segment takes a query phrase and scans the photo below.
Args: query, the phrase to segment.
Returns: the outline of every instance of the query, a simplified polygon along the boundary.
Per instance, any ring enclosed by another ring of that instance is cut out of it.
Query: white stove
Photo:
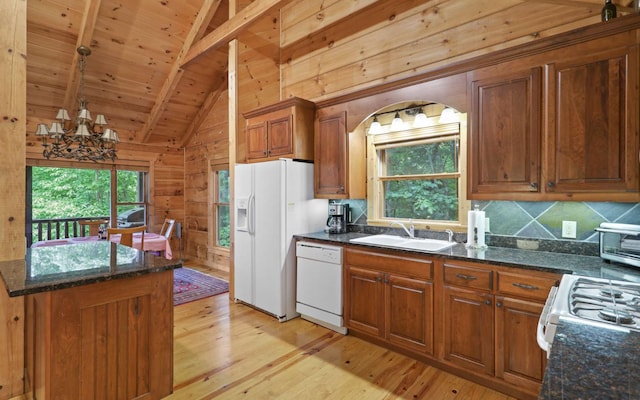
[[[549,354],[558,323],[561,318],[605,328],[627,331],[640,331],[640,284],[626,281],[587,277],[576,275],[564,275],[558,287],[552,288],[540,318],[538,326],[537,339],[539,346]]]

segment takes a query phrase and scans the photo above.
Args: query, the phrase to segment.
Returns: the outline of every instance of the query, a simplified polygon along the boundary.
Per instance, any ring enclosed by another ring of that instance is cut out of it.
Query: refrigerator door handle
[[[255,197],[252,193],[249,198],[247,210],[247,228],[249,234],[254,234],[255,232],[254,221],[255,201]]]

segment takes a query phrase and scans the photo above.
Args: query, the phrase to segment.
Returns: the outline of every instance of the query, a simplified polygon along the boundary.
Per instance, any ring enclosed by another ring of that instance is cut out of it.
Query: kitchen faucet
[[[392,222],[391,222],[390,226],[397,225],[401,226],[411,239],[413,239],[415,238],[414,233],[415,235],[415,226],[410,221],[410,225],[408,229],[404,224],[404,223],[398,221],[394,221]]]
[[[445,229],[445,232],[448,233],[448,240],[450,243],[453,242],[454,232],[450,229]]]

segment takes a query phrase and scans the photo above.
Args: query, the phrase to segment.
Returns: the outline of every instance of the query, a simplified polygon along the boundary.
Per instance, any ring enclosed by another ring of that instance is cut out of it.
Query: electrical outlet
[[[562,237],[565,238],[571,238],[575,239],[577,235],[577,222],[575,221],[562,221]]]
[[[491,232],[490,227],[490,218],[486,217],[485,220],[485,232]]]

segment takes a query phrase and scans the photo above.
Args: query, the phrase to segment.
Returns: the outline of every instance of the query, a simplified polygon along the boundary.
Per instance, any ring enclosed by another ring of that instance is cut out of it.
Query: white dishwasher
[[[297,268],[297,294],[296,311],[305,319],[318,324],[345,335],[348,330],[344,327],[343,318],[342,273],[342,247],[302,241],[296,244]]]

